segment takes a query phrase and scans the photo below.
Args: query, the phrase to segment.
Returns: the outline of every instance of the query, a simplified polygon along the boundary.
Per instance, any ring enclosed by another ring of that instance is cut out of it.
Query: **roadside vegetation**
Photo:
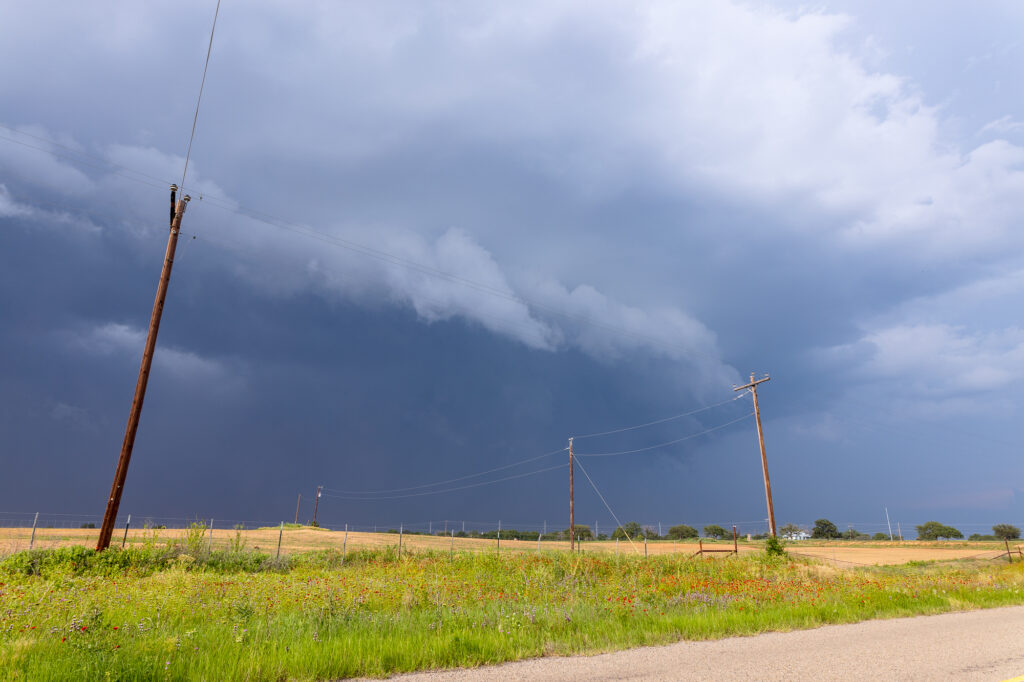
[[[400,560],[393,548],[353,552],[321,551],[276,558],[242,548],[210,552],[196,540],[172,546],[145,546],[99,553],[78,546],[18,553],[0,560],[0,677],[8,679],[329,679],[492,663],[545,655],[601,651],[684,639],[701,639],[971,608],[1024,603],[1024,572],[1020,563],[966,562],[918,562],[905,566],[843,570],[790,557],[780,543],[768,552],[709,559],[566,553],[480,553],[404,552]]]

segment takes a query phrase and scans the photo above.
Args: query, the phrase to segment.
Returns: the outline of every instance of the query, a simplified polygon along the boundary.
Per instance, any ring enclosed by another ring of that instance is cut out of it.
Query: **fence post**
[[[1008,543],[1008,539],[1004,538],[1004,540],[1006,547],[1006,552],[1008,560],[1008,562],[1012,564],[1012,557]]]
[[[399,534],[398,553],[398,559],[400,560],[401,556],[402,544],[403,529],[403,524],[400,524]]]
[[[645,559],[648,555],[647,540],[647,536],[645,533],[644,538],[644,553]]]
[[[542,537],[541,533],[538,533],[537,546],[537,550],[539,554],[541,550],[541,537]]]
[[[125,545],[131,518],[129,513],[126,523],[122,543],[122,549],[124,549]]]
[[[737,529],[735,525],[732,526],[733,531],[734,547],[734,554],[738,555],[738,548]]]
[[[210,527],[210,533],[208,549],[208,554],[212,553],[213,529],[214,524],[214,520],[211,516]],[[126,533],[127,531],[127,525],[126,527]]]
[[[36,512],[34,518],[30,540],[29,550],[32,550],[34,543],[34,539],[39,513],[40,512]]]
[[[345,527],[345,533],[343,543],[343,550],[342,565],[344,565],[347,553],[347,543],[348,529],[348,525],[346,522]]]
[[[454,547],[454,529],[451,530],[450,547],[450,561],[453,561]]]
[[[497,538],[497,549],[499,553],[500,551],[500,538],[501,526],[501,522],[499,519],[498,523]]]
[[[276,558],[279,558],[280,554],[281,545],[283,536],[283,529],[284,523],[282,520],[280,524],[279,537],[279,542],[278,542]]]
[[[619,549],[619,538],[616,538],[615,541],[616,543],[615,548],[616,556],[618,555]]]

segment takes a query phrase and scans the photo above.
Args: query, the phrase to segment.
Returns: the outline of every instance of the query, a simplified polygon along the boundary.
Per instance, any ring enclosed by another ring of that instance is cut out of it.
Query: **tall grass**
[[[205,553],[153,547],[101,553],[78,548],[16,554],[0,562],[0,676],[12,679],[327,679],[499,662],[534,656],[597,651],[690,638],[699,639],[975,607],[1024,603],[1024,572],[1019,565],[968,563],[843,571],[785,557],[747,556],[708,560],[668,556],[648,558],[558,554],[490,554],[404,553],[399,560],[393,548],[350,552],[343,565],[338,551],[313,552],[276,561],[265,555],[245,551]]]

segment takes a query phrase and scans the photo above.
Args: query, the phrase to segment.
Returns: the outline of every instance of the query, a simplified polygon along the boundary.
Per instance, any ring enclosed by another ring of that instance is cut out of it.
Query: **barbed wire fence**
[[[315,527],[280,519],[256,519],[126,514],[116,522],[115,546],[127,545],[175,543],[198,528],[209,537],[209,548],[226,548],[243,537],[251,550],[273,551],[274,530],[279,544],[287,531],[302,529],[333,532],[313,536],[288,534],[282,553],[330,548],[343,542],[348,533],[370,535],[356,541],[373,546],[401,545],[404,537],[418,538],[415,542],[424,547],[458,545],[457,549],[477,551],[492,546],[508,549],[543,549],[568,551],[569,536],[566,524],[546,521],[449,519],[344,523],[330,520]],[[25,550],[71,545],[93,546],[98,536],[102,514],[0,511],[0,554],[5,555]],[[681,537],[671,531],[674,526],[688,525],[706,542],[711,540],[703,528],[716,526],[727,531],[728,537],[719,539],[731,543],[734,525],[740,542],[750,550],[760,547],[749,542],[766,537],[767,525],[764,519],[680,523],[631,521],[623,524],[628,534],[642,543],[643,553],[689,553],[699,537]],[[591,523],[577,523],[577,538],[586,548],[618,551],[617,539],[627,539],[619,524],[598,518]],[[856,523],[857,529],[885,531],[885,523]],[[991,524],[969,522],[954,525],[967,529],[987,527]],[[790,542],[790,551],[797,556],[806,556],[797,549],[799,542]],[[961,541],[944,539],[943,544],[953,547]],[[856,565],[862,562],[835,559],[844,564]],[[641,550],[623,545],[621,552]],[[908,540],[903,544],[915,544],[916,540]],[[263,547],[255,543],[262,542],[271,544]]]

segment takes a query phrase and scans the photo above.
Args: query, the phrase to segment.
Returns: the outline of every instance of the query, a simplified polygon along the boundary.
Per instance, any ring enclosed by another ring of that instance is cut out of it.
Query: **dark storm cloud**
[[[958,136],[955,121],[979,113],[944,109],[934,74],[894,71],[915,62],[881,57],[870,14],[861,17],[725,3],[551,4],[457,7],[444,3],[316,6],[301,13],[272,4],[224,5],[187,185],[192,197],[176,271],[139,445],[133,504],[162,512],[277,513],[303,485],[375,490],[444,479],[559,447],[571,433],[632,423],[721,399],[748,370],[772,369],[767,427],[776,444],[780,514],[808,521],[829,503],[850,516],[877,502],[846,492],[890,467],[909,477],[939,447],[951,462],[968,446],[962,438],[930,443],[931,414],[942,414],[946,429],[1006,433],[1018,403],[1004,394],[1024,373],[1024,339],[1006,312],[1021,292],[1019,218],[1024,177],[1014,109]],[[0,141],[0,218],[3,260],[4,427],[12,501],[31,507],[36,494],[26,485],[56,456],[89,485],[68,493],[68,504],[92,504],[116,452],[165,234],[166,191],[156,179],[178,180],[212,7],[194,5],[70,7],[59,15],[16,6],[4,10],[0,58],[22,66],[0,78],[4,107]],[[680,446],[669,453],[593,465],[614,500],[637,516],[758,517],[758,472],[740,455],[755,442],[741,429]],[[514,484],[393,503],[391,514],[562,514],[562,481],[544,476],[529,495]],[[930,480],[914,509],[942,508],[942,499],[997,500],[1007,514],[1022,513],[1008,486],[992,492],[991,469],[1020,469],[991,439],[977,446],[991,466]],[[727,421],[733,409],[637,437],[644,446]],[[737,481],[725,499],[707,485],[692,499],[677,491],[716,476]],[[266,225],[234,210],[240,206],[287,218],[292,230]],[[833,483],[817,498],[797,491],[822,478]],[[336,509],[351,518],[384,515],[373,507]],[[119,165],[71,162],[75,150]],[[883,502],[901,489],[886,482],[874,494]],[[841,462],[855,452],[862,467],[852,475]],[[344,248],[338,240],[366,245],[379,257]]]

